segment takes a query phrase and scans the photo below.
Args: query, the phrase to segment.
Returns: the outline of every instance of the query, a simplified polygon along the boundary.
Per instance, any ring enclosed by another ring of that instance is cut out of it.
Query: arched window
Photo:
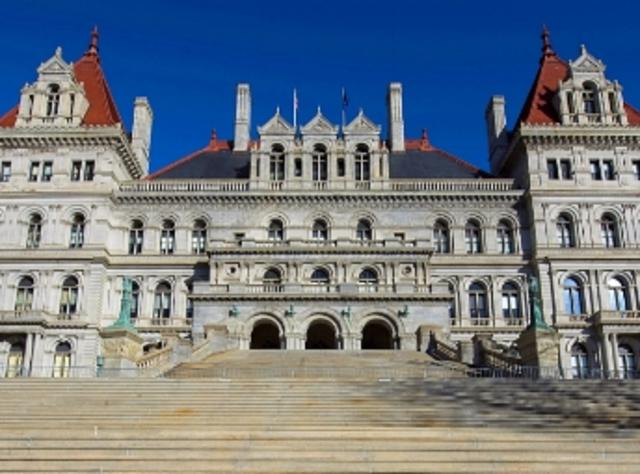
[[[502,254],[511,254],[515,252],[514,232],[510,222],[506,220],[502,220],[498,223],[497,230],[497,240],[498,252]]]
[[[10,348],[7,363],[6,377],[11,378],[18,377],[24,375],[23,372],[24,352],[25,352],[24,346],[20,343],[13,343]]]
[[[513,322],[521,318],[520,295],[518,287],[515,284],[508,282],[503,285],[501,293],[502,303],[502,310],[503,318],[508,321]]]
[[[140,306],[140,286],[136,281],[132,281],[131,301],[130,310],[130,317],[133,322],[138,318],[139,314]]]
[[[597,97],[598,92],[596,84],[590,81],[583,83],[583,90],[582,94],[583,102],[583,109],[585,114],[591,115],[599,113]]]
[[[567,277],[563,283],[563,301],[564,313],[566,314],[575,316],[584,314],[583,297],[583,292],[581,284],[573,277]]]
[[[378,274],[376,270],[372,268],[365,268],[360,272],[358,280],[361,285],[363,285],[371,290],[375,289],[378,283]]]
[[[53,363],[53,372],[52,376],[55,378],[64,378],[69,377],[71,364],[71,356],[72,350],[71,345],[67,342],[61,342],[56,345]]]
[[[481,253],[482,249],[481,230],[480,225],[477,221],[473,220],[469,220],[465,227],[465,240],[466,250],[467,254],[474,254]]]
[[[72,315],[76,314],[78,309],[79,290],[79,286],[77,278],[73,276],[68,276],[63,282],[61,295],[59,315],[64,319],[70,319]]]
[[[42,217],[36,213],[30,214],[27,235],[26,248],[33,249],[38,248],[40,244],[41,239],[42,221]]]
[[[29,311],[32,309],[34,293],[34,282],[32,278],[28,276],[23,276],[20,280],[18,284],[16,296],[15,309],[16,312],[22,312]]]
[[[368,181],[370,178],[370,156],[369,149],[365,144],[360,144],[356,147],[355,156],[355,181]]]
[[[175,223],[170,219],[165,219],[162,223],[161,233],[160,240],[160,250],[161,254],[173,254],[175,251]]]
[[[144,229],[143,223],[139,220],[133,220],[130,227],[129,234],[129,240],[128,251],[130,255],[137,255],[142,253],[144,237]]]
[[[285,157],[284,148],[280,145],[277,144],[272,146],[272,152],[271,150],[269,165],[270,163],[270,179],[273,181],[283,181],[285,178]]]
[[[571,353],[571,362],[572,378],[588,378],[590,375],[590,369],[589,365],[588,354],[584,346],[580,343],[576,343],[572,346]]]
[[[635,355],[631,347],[625,344],[623,344],[618,347],[618,368],[620,377],[627,379],[630,378],[637,378],[637,368],[636,364]]]
[[[60,98],[60,89],[59,85],[55,84],[50,84],[47,89],[47,106],[46,113],[47,117],[52,117],[58,115],[59,110]]]
[[[356,233],[356,239],[362,241],[368,241],[372,240],[373,236],[372,227],[371,222],[367,219],[360,219],[357,224]]]
[[[618,311],[626,311],[630,309],[629,300],[629,291],[625,281],[617,277],[614,277],[609,279],[607,283],[609,298],[609,305],[611,310]]]
[[[84,243],[85,225],[85,217],[81,214],[77,213],[73,215],[72,219],[69,248],[82,248]]]
[[[279,269],[272,267],[266,270],[263,276],[263,285],[266,291],[281,291],[282,279],[282,275]]]
[[[556,222],[556,231],[557,239],[558,243],[561,248],[570,248],[575,247],[575,236],[573,222],[572,218],[568,214],[560,214]]]
[[[159,320],[169,319],[171,315],[172,305],[172,290],[170,284],[165,281],[157,283],[154,293],[154,297],[153,318]]]
[[[192,253],[197,254],[204,254],[206,250],[207,230],[207,226],[205,221],[201,219],[196,219],[192,231]]]
[[[618,225],[615,216],[608,214],[604,214],[601,219],[600,223],[602,243],[607,248],[620,247],[620,239]]]
[[[322,285],[328,285],[330,282],[330,278],[329,274],[327,270],[322,268],[315,268],[312,273],[310,279],[313,284]]]
[[[329,230],[328,225],[326,221],[322,219],[317,219],[313,222],[312,231],[312,238],[315,240],[321,240],[326,241],[329,237]]]
[[[324,145],[318,144],[314,146],[312,158],[312,176],[314,181],[326,181],[328,174],[328,160],[326,148]]]
[[[434,249],[435,253],[445,254],[450,252],[450,234],[448,224],[445,220],[437,220],[434,225],[433,233],[434,245]]]
[[[272,219],[269,224],[268,229],[268,238],[271,240],[275,240],[279,241],[284,240],[284,226],[283,222],[279,219]]]
[[[479,325],[485,325],[488,321],[488,317],[487,292],[485,286],[478,282],[473,282],[469,288],[469,312],[472,324]]]

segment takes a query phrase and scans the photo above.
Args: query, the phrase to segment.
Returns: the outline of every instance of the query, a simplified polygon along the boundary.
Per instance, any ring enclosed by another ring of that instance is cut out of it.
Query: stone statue
[[[122,286],[122,296],[119,316],[116,322],[110,327],[116,329],[126,329],[135,332],[137,332],[131,321],[131,308],[132,286],[132,279],[124,276]]]
[[[528,281],[531,315],[531,326],[540,329],[547,329],[549,328],[544,321],[542,314],[542,306],[539,281],[536,276],[530,274]]]

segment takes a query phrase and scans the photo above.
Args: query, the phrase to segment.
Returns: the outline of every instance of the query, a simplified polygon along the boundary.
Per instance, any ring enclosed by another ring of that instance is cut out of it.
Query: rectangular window
[[[52,162],[50,161],[45,161],[47,162],[43,162],[42,175],[41,179],[43,182],[47,182],[51,181],[52,175],[53,174],[52,169]]]
[[[612,160],[604,160],[602,163],[602,169],[603,179],[606,180],[614,180],[615,176],[613,162]]]
[[[297,177],[302,177],[302,159],[298,158],[297,157],[294,161],[294,176]]]
[[[634,175],[636,180],[640,180],[640,161],[634,161],[633,163]]]
[[[404,241],[406,236],[405,233],[394,233],[394,238],[401,241]]]
[[[337,176],[340,177],[344,177],[345,175],[345,162],[344,158],[339,158],[337,161]]]
[[[74,161],[72,164],[71,177],[71,181],[79,181],[81,176],[82,165],[82,161]]]
[[[261,162],[260,158],[256,158],[256,177],[259,178],[260,176],[260,172]]]
[[[552,180],[556,180],[559,179],[558,163],[557,160],[553,159],[549,159],[548,161],[547,159],[547,166],[548,178]]]
[[[1,182],[6,182],[10,181],[11,175],[11,162],[2,162],[1,168],[0,181]]]
[[[95,166],[95,162],[93,161],[87,161],[85,162],[83,178],[86,181],[93,181],[94,175]]]
[[[569,160],[561,160],[560,163],[560,173],[561,179],[565,180],[569,180],[572,178],[571,167],[571,161]]]
[[[235,241],[240,242],[245,239],[245,233],[234,233],[234,240],[237,240]]]
[[[29,178],[30,183],[31,182],[37,182],[38,180],[39,175],[40,163],[38,162],[31,162]]]
[[[602,173],[599,160],[591,160],[590,163],[590,168],[591,176],[593,180],[598,180],[598,181],[602,180]]]

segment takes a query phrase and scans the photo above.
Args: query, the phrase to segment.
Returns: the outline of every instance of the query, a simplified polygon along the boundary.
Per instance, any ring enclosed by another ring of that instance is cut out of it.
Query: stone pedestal
[[[143,339],[135,333],[127,329],[113,328],[109,328],[101,330],[102,346],[102,355],[106,358],[122,358],[134,362],[138,360],[143,354]]]
[[[203,326],[209,346],[213,352],[220,352],[232,348],[236,349],[240,347],[239,343],[231,344],[227,325],[221,324],[207,324]]]
[[[517,343],[522,359],[523,365],[536,368],[538,372],[538,376],[542,378],[557,378],[559,373],[559,336],[557,332],[550,328],[540,328],[533,326],[528,326],[519,336]]]

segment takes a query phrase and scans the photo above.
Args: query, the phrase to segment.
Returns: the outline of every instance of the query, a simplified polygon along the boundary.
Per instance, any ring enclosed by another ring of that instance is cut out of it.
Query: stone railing
[[[440,360],[460,361],[460,353],[459,349],[455,346],[451,344],[445,342],[437,338],[436,336],[433,336],[429,339],[427,352],[433,357]]]
[[[18,311],[13,310],[5,311],[0,311],[0,321],[6,322],[27,320],[31,321],[38,320],[44,320],[52,322],[55,321],[72,321],[81,319],[79,314],[66,314],[62,313],[58,314],[51,313],[43,310],[33,309],[28,310]]]
[[[628,324],[640,324],[640,310],[630,311],[601,310],[594,315],[594,322],[597,324],[615,323]]]
[[[148,319],[146,318],[136,318],[134,323],[136,327],[142,329],[146,328],[169,327],[182,327],[191,325],[191,319],[182,317],[171,317],[167,318],[159,317],[153,317]]]
[[[490,347],[493,343],[481,338],[476,339],[476,340],[483,365],[488,368],[497,369],[511,372],[515,374],[522,370],[523,364],[520,356],[511,355],[501,351],[496,347]]]
[[[420,285],[412,285],[399,287],[399,285],[389,284],[321,284],[307,283],[303,284],[291,283],[283,284],[220,284],[214,285],[210,288],[214,294],[228,293],[235,294],[281,294],[285,295],[312,294],[320,295],[325,294],[407,294],[429,294],[430,290],[428,286]]]
[[[143,180],[126,182],[121,184],[119,190],[123,194],[148,193],[152,194],[227,193],[240,193],[253,192],[257,193],[291,191],[356,191],[360,192],[379,191],[404,192],[410,193],[421,192],[450,193],[483,192],[502,192],[514,190],[515,186],[513,180],[509,179],[394,179],[383,181],[304,181],[299,180],[263,182],[256,185],[247,180],[235,179],[220,180],[204,179],[180,180]]]
[[[145,370],[162,368],[172,363],[172,359],[173,347],[168,345],[167,347],[151,353],[142,357],[136,361],[136,366],[138,369],[146,371]]]

